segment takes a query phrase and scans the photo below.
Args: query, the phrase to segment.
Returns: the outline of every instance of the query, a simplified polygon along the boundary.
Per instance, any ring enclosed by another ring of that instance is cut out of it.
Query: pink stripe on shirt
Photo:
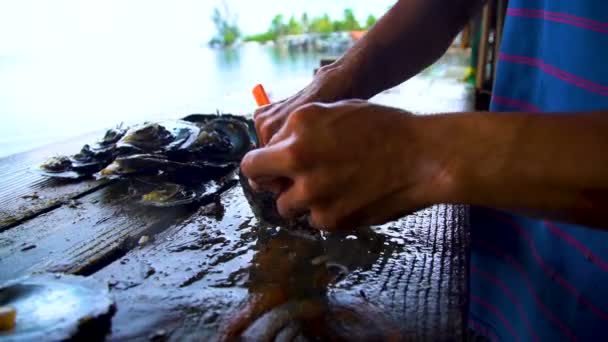
[[[522,101],[509,98],[495,95],[492,96],[492,101],[498,104],[506,106],[520,109],[531,112],[540,112],[539,108],[531,104]]]
[[[585,306],[599,318],[608,321],[608,314],[604,311],[596,306],[596,305],[583,295],[566,279],[558,272],[546,264],[536,247],[534,242],[525,229],[509,216],[505,214],[500,214],[496,213],[495,217],[507,223],[517,231],[522,238],[526,241],[531,251],[534,258],[537,263],[547,276],[550,279],[555,282],[561,287],[571,294],[579,302]]]
[[[512,63],[528,65],[536,67],[548,74],[581,88],[604,96],[608,96],[608,87],[586,80],[575,75],[571,74],[545,63],[540,59],[501,53],[499,56],[499,60]]]
[[[556,12],[551,12],[539,10],[511,8],[507,10],[507,16],[514,16],[532,18],[540,19],[557,22],[574,26],[602,33],[608,33],[608,24],[594,21],[590,19],[574,16]]]
[[[558,237],[579,251],[586,258],[601,269],[606,272],[608,272],[608,263],[599,256],[593,253],[589,248],[579,241],[574,237],[551,222],[545,221],[544,223],[550,232]]]

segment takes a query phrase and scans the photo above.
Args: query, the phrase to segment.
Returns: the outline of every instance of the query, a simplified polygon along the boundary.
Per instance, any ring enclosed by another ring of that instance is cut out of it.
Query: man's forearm
[[[367,99],[382,91],[398,84],[410,78],[438,59],[449,46],[456,35],[480,6],[484,0],[400,0],[379,20],[377,24],[338,61],[322,69],[322,73],[330,78],[338,79],[341,87],[344,87],[344,98],[358,98]]]
[[[608,227],[608,153],[608,113],[588,113],[551,114],[499,113],[471,113],[422,117],[419,128],[428,144],[428,153],[441,162],[444,189],[434,201],[471,204],[504,209],[544,217],[598,226]]]

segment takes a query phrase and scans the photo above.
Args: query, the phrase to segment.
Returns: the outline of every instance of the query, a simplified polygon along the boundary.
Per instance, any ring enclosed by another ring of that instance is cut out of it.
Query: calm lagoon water
[[[276,98],[285,96],[307,83],[320,57],[314,54],[294,54],[264,46],[246,45],[234,50],[214,51],[203,45],[216,33],[210,17],[214,7],[222,5],[223,0],[186,0],[178,1],[128,0],[83,1],[77,0],[20,0],[0,2],[0,157],[34,148],[112,126],[122,121],[128,122],[178,117],[188,113],[220,110],[241,113],[251,112],[255,107],[249,91],[254,84],[262,81]],[[287,18],[307,12],[311,17],[327,13],[333,18],[340,18],[345,8],[352,8],[361,22],[370,14],[380,17],[396,0],[338,0],[329,2],[321,0],[296,1],[292,0],[225,0],[245,35],[266,31],[276,13],[282,13]]]
[[[110,127],[122,122],[128,123],[165,118],[177,118],[190,113],[223,111],[241,114],[251,113],[256,107],[249,90],[257,83],[264,83],[274,99],[287,96],[309,82],[321,56],[316,53],[290,53],[277,47],[246,44],[237,48],[222,50],[215,50],[205,47],[164,50],[160,49],[143,49],[105,50],[96,48],[67,50],[51,50],[47,53],[41,53],[0,57],[0,157],[32,149],[46,144]]]
[[[140,48],[108,49],[92,46],[75,49],[53,49],[27,54],[0,55],[0,158],[109,128],[123,122],[127,125],[143,121],[182,117],[191,113],[204,113],[221,112],[248,115],[256,108],[250,89],[257,83],[264,84],[272,100],[277,100],[292,94],[308,83],[323,54],[308,52],[291,53],[280,47],[245,44],[231,49],[211,49],[207,47],[197,47],[164,49],[158,48]],[[434,110],[428,103],[447,98],[454,92],[457,100],[464,85],[458,84],[452,86],[452,90],[438,88],[437,79],[460,79],[469,57],[465,52],[447,53],[438,63],[405,84],[401,94],[394,94],[389,104],[415,110],[418,100],[421,110]],[[432,99],[420,95],[428,95],[429,82],[434,83],[435,92]]]

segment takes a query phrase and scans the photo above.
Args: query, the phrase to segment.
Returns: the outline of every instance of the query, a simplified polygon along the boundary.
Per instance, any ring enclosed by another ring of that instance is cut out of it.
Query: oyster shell
[[[69,157],[65,156],[56,156],[48,159],[42,164],[38,167],[37,171],[46,176],[57,178],[73,179],[77,179],[83,177],[82,175],[76,172],[72,168],[72,161]]]
[[[218,163],[233,163],[235,166],[249,150],[255,148],[257,142],[253,122],[243,117],[230,115],[215,115],[193,114],[183,119],[186,121],[191,122],[200,127],[200,132],[196,138],[189,144],[184,144],[182,150],[177,151],[176,158],[190,161],[197,160],[201,160]]]
[[[111,149],[101,150],[92,150],[88,144],[83,146],[80,152],[71,157],[71,165],[73,170],[82,175],[91,175],[99,171],[111,162],[113,158],[113,154]]]
[[[148,177],[145,184],[137,183],[131,184],[133,198],[142,204],[161,207],[203,202],[222,187],[236,182],[236,179],[228,182],[222,178],[237,167],[245,153],[254,148],[257,143],[253,121],[243,117],[228,115],[192,114],[181,120],[170,120],[155,122],[149,122],[126,129],[120,125],[113,129],[107,131],[102,139],[91,145],[84,145],[80,152],[70,157],[57,157],[46,162],[39,168],[44,174],[53,177],[78,178],[95,174],[98,178],[129,179]]]
[[[290,219],[286,219],[280,215],[276,206],[276,197],[273,193],[266,191],[255,191],[249,183],[249,180],[239,168],[239,182],[243,190],[244,195],[250,206],[254,214],[262,223],[273,226],[285,227],[293,231],[312,232],[318,231],[311,226],[308,219],[308,215],[302,215],[296,218]]]
[[[71,160],[66,156],[57,156],[47,159],[41,166],[41,168],[48,172],[63,172],[71,168]]]
[[[116,144],[126,133],[127,129],[122,127],[122,123],[114,128],[107,130],[103,138],[96,142],[91,148],[92,151],[97,152],[103,152],[107,151],[112,152],[115,150]]]
[[[163,155],[145,154],[138,154],[136,155],[124,156],[116,158],[112,163],[103,169],[97,174],[99,178],[125,178],[143,175],[158,175],[162,174],[173,179],[181,180],[183,182],[195,183],[219,177],[224,175],[232,169],[232,165],[215,164],[202,162],[196,163],[186,163],[173,161],[168,159]]]
[[[0,341],[57,341],[86,339],[86,336],[96,336],[101,340],[110,330],[111,318],[115,311],[115,305],[109,294],[107,285],[92,279],[79,276],[60,274],[38,274],[10,281],[0,286],[0,305],[14,307],[17,312],[16,324],[13,330],[0,332]]]
[[[173,121],[164,121],[156,123],[145,123],[142,125],[136,126],[128,130],[125,134],[116,144],[120,154],[145,153],[160,153],[174,150],[182,147],[182,145],[187,146],[191,145],[198,135],[200,130],[197,125],[181,120],[175,120]]]
[[[250,185],[248,179],[239,168],[239,182],[243,190],[243,192],[254,214],[261,222],[275,226],[286,226],[290,225],[290,222],[279,214],[276,205],[276,197],[273,193],[265,191],[255,191]]]
[[[211,202],[214,197],[223,187],[231,184],[213,180],[199,184],[195,186],[181,184],[164,181],[160,181],[157,179],[134,179],[129,187],[129,196],[137,203],[145,206],[162,207],[171,207],[191,204],[195,203],[200,204]]]

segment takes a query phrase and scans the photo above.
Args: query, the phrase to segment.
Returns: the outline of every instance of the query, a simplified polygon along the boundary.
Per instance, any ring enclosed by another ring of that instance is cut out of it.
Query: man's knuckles
[[[289,123],[291,127],[297,128],[308,125],[312,123],[316,122],[319,116],[326,108],[320,103],[308,103],[298,107],[289,117]]]

